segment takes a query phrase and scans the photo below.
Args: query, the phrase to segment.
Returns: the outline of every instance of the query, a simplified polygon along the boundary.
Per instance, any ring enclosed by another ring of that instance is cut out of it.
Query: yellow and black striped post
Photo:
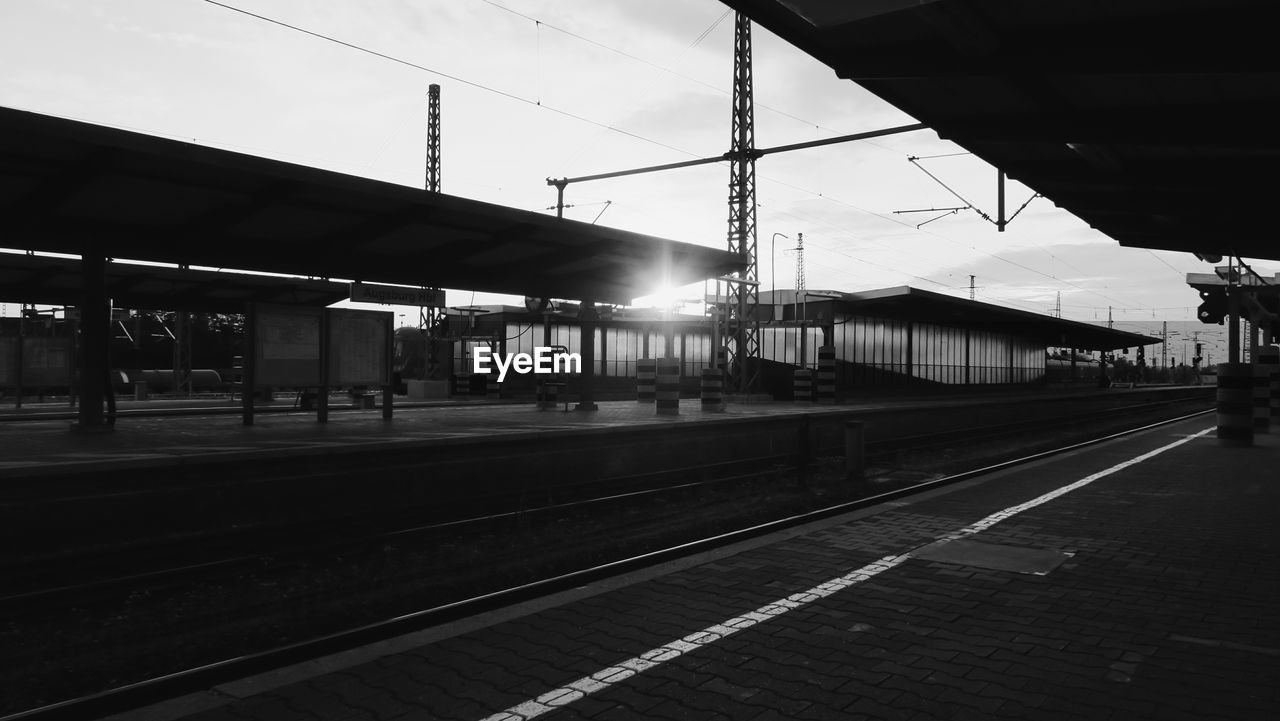
[[[548,381],[544,381],[539,384],[538,396],[538,410],[556,410],[558,403],[558,390],[563,384],[558,382]]]
[[[834,346],[820,346],[818,350],[818,368],[816,378],[816,401],[820,404],[835,404],[835,379],[836,375],[835,352]]]
[[[798,402],[808,403],[813,401],[813,371],[803,368],[794,370],[793,387],[793,401]]]
[[[661,415],[679,415],[680,384],[679,360],[672,358],[657,359],[656,376],[656,414]]]
[[[1217,408],[1217,437],[1221,446],[1252,446],[1254,439],[1253,412],[1253,396],[1254,376],[1253,365],[1246,363],[1223,363],[1218,365]]]
[[[723,371],[719,368],[703,368],[701,375],[701,409],[705,412],[718,412],[725,410],[723,395]]]
[[[654,403],[656,398],[656,381],[657,377],[656,368],[657,359],[647,358],[637,359],[637,402],[642,403]]]
[[[1267,419],[1269,432],[1280,433],[1280,349],[1273,346],[1259,347],[1257,371],[1260,375],[1255,377],[1255,432],[1259,428],[1258,416],[1259,412]]]

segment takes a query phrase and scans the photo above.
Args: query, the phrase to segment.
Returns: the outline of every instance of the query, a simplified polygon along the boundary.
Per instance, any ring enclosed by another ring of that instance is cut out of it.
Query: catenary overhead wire
[[[967,286],[961,287],[930,278],[906,272],[902,268],[886,265],[860,257],[856,257],[842,250],[821,244],[813,244],[811,248],[843,256],[863,264],[873,266],[897,274],[935,285],[948,290],[958,292],[968,290]],[[801,215],[789,211],[764,208],[770,213],[784,215],[815,225],[828,227],[843,235],[849,235],[848,231],[830,223]],[[983,293],[988,297],[1010,305],[1017,305],[1029,310],[1038,310],[1038,307],[1016,299],[1005,298],[989,293]],[[883,247],[892,252],[903,252],[898,249],[880,241],[872,239],[862,239]],[[819,261],[818,264],[828,268],[835,268]]]
[[[536,18],[490,0],[481,0],[489,5],[573,38],[643,64],[682,79],[699,85],[725,95],[730,93],[722,87],[702,80],[604,43]],[[763,104],[755,104],[755,107],[769,111],[815,128],[838,134],[839,132],[779,109]],[[686,50],[698,45],[704,40],[730,15],[731,11],[726,10],[692,42]]]
[[[205,3],[219,7],[364,53],[448,79],[519,102],[545,109],[557,114],[690,156],[697,156],[690,151],[625,130],[618,127],[511,93],[434,69],[327,35],[214,0],[204,0]],[[792,188],[901,225],[907,224],[815,191],[774,179],[761,176],[766,179]],[[979,251],[993,258],[1104,298],[1116,300],[1094,290],[1090,290],[1035,269],[985,251]],[[669,72],[673,72],[655,64],[554,26],[546,26],[585,41],[608,49]],[[694,41],[695,45],[708,35],[727,15],[727,11]],[[960,243],[930,231],[921,231],[952,243]],[[515,12],[498,4],[485,0],[488,4],[506,11]],[[519,13],[514,13],[543,25],[541,21]]]
[[[825,193],[820,193],[801,186],[764,175],[758,174],[758,178],[814,196],[907,228],[914,232],[924,234],[981,253],[1001,262],[1066,285],[1083,292],[1093,294],[1119,305],[1131,305],[1097,290],[1084,287],[1072,282],[972,245],[967,244],[931,230],[918,229],[912,224],[858,206]]]
[[[757,175],[761,179],[800,191],[907,228],[914,232],[926,235],[982,253],[994,259],[1032,273],[1046,277],[1056,282],[1065,284],[1082,291],[1095,294],[1118,303],[1121,302],[1097,291],[1088,289],[1052,275],[971,245],[967,245],[942,234],[917,228],[912,224],[863,208],[825,193],[819,193],[792,183],[763,175]]]
[[[1181,278],[1185,277],[1184,276],[1183,272],[1179,270],[1163,258],[1156,254],[1150,249],[1144,249],[1148,254],[1155,258],[1171,270]]]
[[[235,12],[364,53],[419,70],[516,101],[530,105],[642,141],[695,157],[694,153],[569,111],[544,104],[521,96],[431,68],[330,36],[213,0],[202,0],[206,3]]]

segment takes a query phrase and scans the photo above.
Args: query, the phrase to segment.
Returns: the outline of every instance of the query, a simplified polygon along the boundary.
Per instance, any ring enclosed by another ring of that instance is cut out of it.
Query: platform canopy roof
[[[322,280],[134,264],[116,261],[106,265],[105,291],[115,308],[226,313],[242,313],[249,302],[297,305],[327,306],[350,297],[348,284]],[[72,306],[80,305],[82,279],[79,259],[0,253],[0,301]]]
[[[78,255],[90,250],[115,258],[391,284],[458,288],[521,295],[627,303],[664,285],[677,286],[741,269],[741,256],[728,252],[228,151],[0,107],[0,247]]]
[[[927,323],[983,331],[1010,333],[1050,347],[1063,347],[1100,351],[1156,344],[1163,341],[1157,338],[956,297],[905,286],[856,292],[822,291],[806,291],[804,298],[809,307],[808,315],[811,319],[821,303],[832,303],[836,312],[879,318]],[[776,297],[781,304],[795,303],[796,291],[761,292],[761,303],[767,305]]]
[[[1274,165],[1280,157],[1280,135],[1273,126],[1280,111],[1280,54],[1274,45],[1280,5],[1273,0],[868,0],[723,0],[726,4],[937,131],[1126,246],[1280,260],[1272,212],[1278,185]]]

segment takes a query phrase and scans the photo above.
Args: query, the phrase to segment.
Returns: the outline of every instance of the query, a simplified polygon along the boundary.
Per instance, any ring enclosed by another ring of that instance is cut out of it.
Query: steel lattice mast
[[[441,160],[440,92],[440,86],[436,84],[430,84],[429,91],[428,135],[426,170],[426,189],[431,192],[440,192]]]
[[[728,369],[740,392],[746,394],[757,379],[758,363],[749,359],[759,359],[758,288],[755,184],[755,161],[758,156],[754,146],[754,132],[750,21],[743,13],[737,13],[735,23],[734,86],[731,148],[727,156],[731,164],[729,192],[728,250],[742,255],[747,268],[737,276],[741,280],[729,284],[727,316],[729,320],[726,337]]]

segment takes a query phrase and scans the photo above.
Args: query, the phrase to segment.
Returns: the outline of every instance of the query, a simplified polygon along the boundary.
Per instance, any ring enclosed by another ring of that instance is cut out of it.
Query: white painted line
[[[483,719],[481,721],[527,721],[627,679],[637,674],[696,649],[709,645],[740,630],[771,619],[874,577],[908,560],[913,555],[911,551],[895,556],[887,556],[848,573],[808,589],[774,601],[755,610],[711,626],[643,653]],[[1128,460],[1028,501],[995,513],[937,540],[948,541],[978,533],[1004,520],[1209,433],[1212,427]]]

